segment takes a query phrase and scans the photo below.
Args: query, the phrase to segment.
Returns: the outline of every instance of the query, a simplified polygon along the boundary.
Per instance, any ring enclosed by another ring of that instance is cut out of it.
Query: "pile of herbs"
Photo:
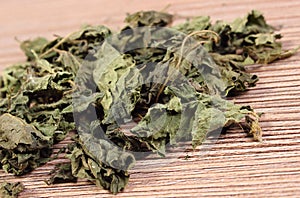
[[[4,171],[20,175],[27,173],[50,160],[53,145],[64,139],[70,131],[76,129],[77,133],[72,144],[68,145],[66,157],[70,159],[70,163],[59,166],[48,181],[50,183],[65,181],[73,181],[77,178],[85,178],[115,194],[125,188],[129,178],[128,170],[135,164],[135,156],[126,151],[141,152],[152,151],[164,156],[167,143],[176,146],[176,142],[191,140],[193,148],[201,144],[209,132],[228,127],[233,124],[243,122],[245,130],[253,135],[254,139],[260,141],[262,133],[258,123],[258,116],[250,106],[240,106],[224,99],[228,95],[240,93],[255,85],[258,80],[257,76],[247,72],[244,66],[259,63],[265,64],[291,56],[295,51],[284,51],[278,41],[282,35],[274,33],[274,28],[267,24],[262,14],[257,11],[253,11],[243,18],[238,18],[230,23],[219,21],[213,24],[208,16],[195,17],[182,24],[171,26],[173,16],[167,13],[149,11],[135,13],[126,17],[126,26],[116,33],[104,26],[87,26],[64,37],[58,37],[50,42],[44,38],[38,38],[22,42],[21,47],[28,59],[25,63],[13,65],[4,70],[0,79],[0,165]],[[135,126],[130,130],[130,134],[124,132],[120,125],[135,122]]]

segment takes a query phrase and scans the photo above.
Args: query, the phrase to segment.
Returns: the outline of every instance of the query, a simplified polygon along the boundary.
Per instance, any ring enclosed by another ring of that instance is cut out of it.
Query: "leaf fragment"
[[[5,182],[1,184],[0,190],[0,194],[2,198],[14,198],[18,197],[19,193],[20,193],[24,190],[24,186],[23,184],[19,182],[13,183],[7,182]]]

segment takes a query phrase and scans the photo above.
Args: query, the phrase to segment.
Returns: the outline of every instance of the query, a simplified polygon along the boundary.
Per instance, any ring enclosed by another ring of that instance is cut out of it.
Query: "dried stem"
[[[220,38],[218,34],[216,32],[209,30],[198,30],[200,31],[196,31],[189,34],[185,37],[181,45],[180,52],[180,54],[179,59],[175,67],[175,69],[179,69],[183,59],[184,47],[186,43],[189,38],[196,35],[200,36],[204,36],[202,35],[205,34],[209,33],[213,35],[213,37],[211,37],[211,40],[214,40],[215,43],[219,42]],[[161,87],[158,93],[156,98],[156,102],[158,102],[158,100],[161,94],[165,88],[167,83],[168,83],[169,79],[169,77],[173,75],[169,75],[168,75],[164,83]],[[203,42],[200,42],[200,44],[203,44]]]

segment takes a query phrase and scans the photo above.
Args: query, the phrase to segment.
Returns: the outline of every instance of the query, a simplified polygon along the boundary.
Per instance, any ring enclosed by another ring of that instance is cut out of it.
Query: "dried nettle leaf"
[[[24,190],[24,186],[23,184],[19,182],[13,183],[7,182],[5,182],[1,184],[0,190],[0,194],[2,198],[14,198],[18,197],[18,194]]]
[[[45,181],[48,185],[53,184],[60,183],[71,182],[75,182],[77,181],[77,177],[75,177],[72,173],[72,168],[70,163],[66,163],[68,164],[59,164],[55,166],[55,170],[54,168],[50,173],[51,177]]]
[[[244,66],[259,63],[267,63],[293,55],[297,50],[284,51],[279,40],[281,35],[274,33],[274,28],[267,24],[262,14],[257,11],[252,11],[246,16],[229,23],[218,21],[213,24],[208,16],[199,16],[191,19],[184,23],[171,27],[173,16],[167,13],[152,11],[130,14],[125,18],[126,26],[116,34],[104,26],[86,26],[64,37],[58,37],[52,41],[42,38],[21,42],[21,48],[27,57],[27,62],[14,65],[4,70],[0,79],[0,165],[7,172],[12,172],[17,175],[25,173],[50,160],[53,144],[63,139],[72,130],[76,128],[78,133],[68,150],[66,157],[70,159],[70,163],[59,166],[49,179],[48,184],[64,181],[73,181],[77,178],[85,178],[102,187],[116,193],[124,189],[129,179],[128,169],[135,165],[135,156],[131,152],[154,152],[165,156],[167,144],[175,145],[180,141],[191,141],[194,148],[201,144],[209,132],[226,128],[235,123],[244,122],[245,129],[257,140],[261,141],[261,130],[258,123],[259,116],[248,106],[240,106],[223,98],[233,93],[246,90],[257,82],[258,78],[255,74],[249,74]],[[127,133],[119,125],[135,122],[135,126]]]
[[[102,148],[106,146],[104,145],[110,146],[110,144],[101,142],[100,144],[98,141],[106,141],[93,138],[91,139],[90,135],[84,134],[81,138],[77,140],[77,144],[72,145],[70,148],[71,154],[67,155],[71,160],[72,175],[78,178],[84,178],[94,183],[98,186],[107,189],[111,192],[115,194],[119,192],[124,189],[128,182],[129,178],[128,172],[121,169],[117,169],[113,168],[114,166],[109,165],[98,160],[109,161],[111,158],[111,163],[118,162],[118,157],[122,157],[114,154],[116,153],[112,150],[109,150],[109,148]],[[104,158],[109,158],[106,160],[102,159]],[[98,155],[93,154],[98,152]]]
[[[25,173],[39,166],[40,164],[45,163],[50,156],[51,146],[51,138],[44,135],[33,126],[27,123],[21,119],[12,115],[8,113],[0,115],[0,147],[1,165],[3,169],[7,172],[12,172],[17,175]]]
[[[125,19],[125,22],[129,24],[131,27],[146,26],[165,26],[172,23],[173,18],[174,17],[170,14],[162,12],[152,11],[141,11],[133,14],[129,14]]]

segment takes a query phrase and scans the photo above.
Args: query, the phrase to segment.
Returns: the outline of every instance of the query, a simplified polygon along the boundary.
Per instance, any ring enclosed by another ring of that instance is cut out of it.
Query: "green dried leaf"
[[[33,40],[27,40],[22,42],[20,46],[20,47],[24,52],[25,54],[28,58],[30,60],[34,59],[35,57],[34,53],[38,53],[37,54],[41,53],[41,52],[44,47],[48,42],[48,40],[42,37],[39,37]]]
[[[0,164],[6,172],[12,172],[17,175],[19,175],[28,172],[42,164],[46,162],[50,155],[52,142],[53,140],[49,137],[45,136],[35,128],[33,126],[26,123],[19,118],[11,115],[11,114],[6,113],[0,116]]]
[[[78,140],[78,143],[71,148],[71,153],[69,156],[70,160],[71,158],[72,175],[79,178],[84,178],[94,183],[98,186],[107,189],[111,192],[115,194],[119,192],[124,189],[127,183],[128,183],[129,175],[127,171],[115,169],[104,163],[100,161],[105,155],[111,156],[113,160],[118,161],[118,156],[114,156],[114,152],[105,154],[104,152],[110,152],[110,150],[106,150],[106,148],[102,149],[103,143],[99,144],[100,143],[94,142],[97,140],[87,140],[84,138],[90,138],[88,136],[81,138],[84,141],[93,141],[88,144],[82,142],[82,140]],[[103,151],[98,156],[94,156],[95,152]],[[86,145],[92,146],[89,148],[87,148]]]
[[[171,23],[173,19],[173,16],[167,13],[154,11],[140,11],[142,12],[137,12],[133,14],[128,15],[125,19],[125,22],[129,24],[131,27],[150,26],[165,26]]]
[[[180,31],[186,33],[184,34],[188,34],[197,30],[204,30],[208,29],[211,25],[210,17],[208,16],[198,16],[191,19],[188,19],[187,22],[180,24],[177,25],[172,27]]]
[[[18,182],[14,183],[5,182],[1,184],[0,190],[0,194],[2,198],[14,198],[18,197],[19,193],[23,191],[24,189],[24,185],[22,183]]]
[[[70,163],[66,164],[60,164],[56,165],[54,170],[50,172],[51,176],[48,180],[44,181],[49,185],[59,183],[71,182],[75,182],[77,181],[77,177],[75,177],[72,173],[72,168]]]

